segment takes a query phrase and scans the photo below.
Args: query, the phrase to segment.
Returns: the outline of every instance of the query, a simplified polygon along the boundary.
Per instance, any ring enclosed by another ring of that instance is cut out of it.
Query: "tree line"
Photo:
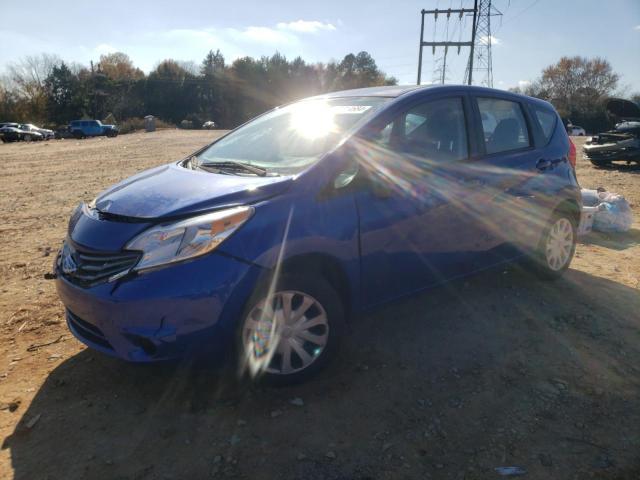
[[[541,76],[526,86],[512,89],[512,91],[543,99],[552,103],[565,122],[581,126],[588,132],[596,132],[604,130],[612,126],[614,119],[608,117],[605,106],[607,99],[615,96],[630,99],[640,105],[640,94],[630,94],[619,89],[620,76],[614,72],[612,67],[606,59],[597,57],[589,59],[584,57],[576,56],[574,57],[562,57],[558,62],[543,69]]]
[[[119,52],[102,55],[99,61],[88,66],[65,62],[57,56],[45,54],[27,57],[9,66],[7,74],[0,79],[0,121],[30,122],[53,126],[62,126],[75,119],[86,118],[103,119],[111,114],[118,121],[152,114],[169,123],[199,125],[208,120],[214,120],[221,128],[231,128],[275,106],[312,95],[349,88],[396,84],[397,80],[381,71],[370,54],[364,51],[357,54],[349,53],[340,62],[309,63],[298,57],[291,61],[279,53],[259,58],[246,57],[238,58],[228,65],[221,51],[208,51],[200,65],[169,59],[163,60],[148,74],[137,68],[125,53]]]

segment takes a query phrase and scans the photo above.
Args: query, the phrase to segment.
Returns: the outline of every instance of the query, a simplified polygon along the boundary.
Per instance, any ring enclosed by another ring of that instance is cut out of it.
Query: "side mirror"
[[[350,165],[337,175],[334,181],[334,189],[341,189],[346,187],[352,183],[358,174],[360,169],[358,162],[353,161]]]

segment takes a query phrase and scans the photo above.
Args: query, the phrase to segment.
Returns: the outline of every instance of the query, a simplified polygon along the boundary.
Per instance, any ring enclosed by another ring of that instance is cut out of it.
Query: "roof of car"
[[[317,97],[330,98],[355,97],[371,96],[388,97],[397,97],[403,94],[418,89],[429,88],[432,86],[402,85],[396,86],[381,86],[346,90],[331,92]]]
[[[383,86],[337,91],[314,97],[312,98],[328,98],[361,97],[371,96],[378,97],[389,97],[394,98],[403,95],[425,90],[446,92],[447,91],[457,91],[464,90],[476,93],[510,95],[508,96],[518,97],[541,104],[549,105],[548,102],[535,98],[507,91],[485,87],[453,84],[449,85],[435,84],[437,85],[409,85]]]

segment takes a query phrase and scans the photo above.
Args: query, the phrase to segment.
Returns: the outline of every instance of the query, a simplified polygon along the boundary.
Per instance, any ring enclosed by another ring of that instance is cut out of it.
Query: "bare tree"
[[[49,54],[43,53],[43,54],[32,56],[27,56],[15,63],[9,64],[8,69],[9,76],[17,88],[19,93],[28,98],[32,98],[35,95],[40,93],[44,85],[44,81],[51,72],[54,66],[58,65],[63,62],[60,57],[54,54]]]
[[[8,76],[10,80],[11,88],[13,95],[23,100],[22,116],[29,121],[42,121],[46,119],[46,104],[45,81],[55,66],[61,64],[62,60],[57,55],[44,53],[36,56],[27,56],[15,63],[8,65]]]

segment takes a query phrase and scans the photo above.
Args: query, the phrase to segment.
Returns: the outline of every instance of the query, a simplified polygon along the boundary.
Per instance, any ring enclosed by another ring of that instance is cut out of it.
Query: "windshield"
[[[329,99],[301,101],[272,111],[259,117],[216,142],[198,155],[198,164],[202,164],[232,161],[246,163],[279,173],[294,173],[310,165],[333,148],[348,131],[378,108],[390,98],[381,97],[349,97]]]

